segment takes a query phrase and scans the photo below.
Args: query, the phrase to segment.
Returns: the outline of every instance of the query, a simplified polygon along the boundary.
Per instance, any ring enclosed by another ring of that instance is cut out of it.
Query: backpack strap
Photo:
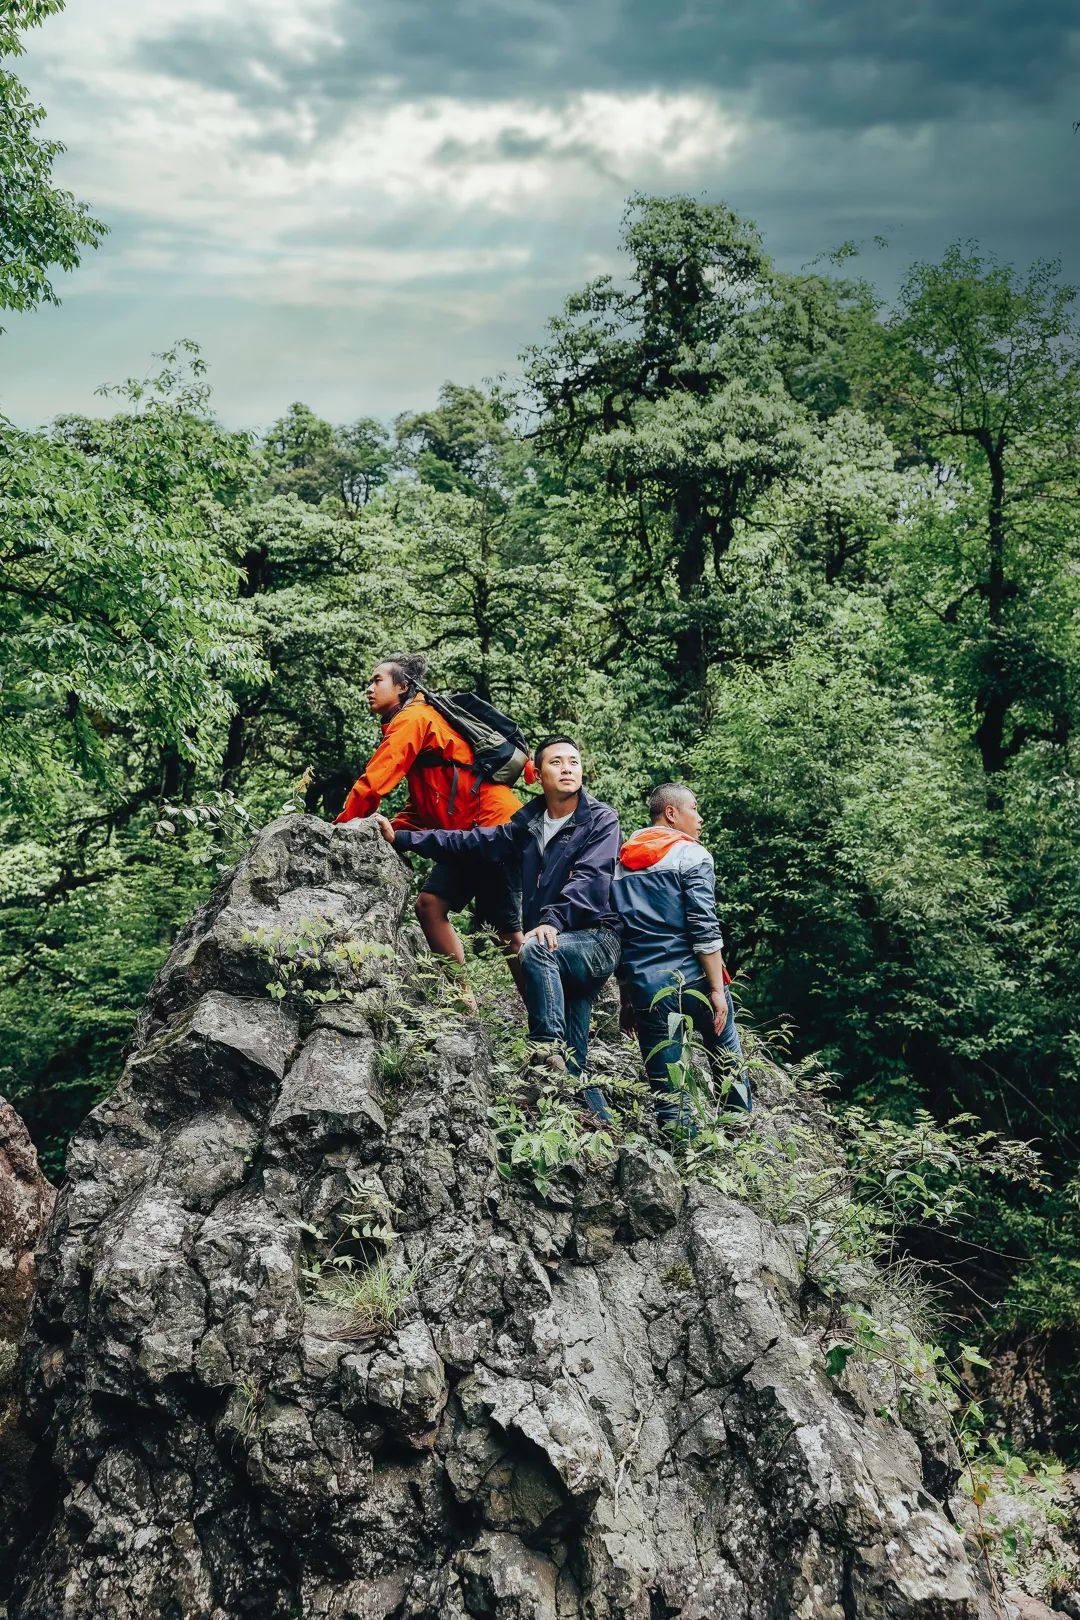
[[[449,765],[454,769],[455,773],[466,772],[477,774],[477,767],[472,764],[450,760],[442,753],[430,749],[424,750],[417,754],[410,769],[418,766],[422,769]]]
[[[462,772],[471,773],[475,778],[474,793],[479,796],[481,783],[480,774],[476,766],[451,760],[441,753],[431,749],[421,751],[416,757],[411,768],[419,767],[423,769],[438,766],[450,766],[452,773],[451,789],[448,802],[447,813],[452,818],[456,805],[460,776]]]

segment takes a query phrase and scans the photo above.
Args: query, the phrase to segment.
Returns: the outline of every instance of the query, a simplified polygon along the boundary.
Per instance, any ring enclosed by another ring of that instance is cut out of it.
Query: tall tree
[[[1024,745],[1035,737],[1062,744],[1076,722],[1075,624],[1071,631],[1080,530],[1075,517],[1075,491],[1080,462],[1080,355],[1077,324],[1071,308],[1076,289],[1059,281],[1055,264],[1037,264],[1026,277],[987,260],[971,247],[953,246],[938,264],[916,264],[903,285],[896,310],[882,326],[873,326],[861,351],[862,397],[886,418],[898,445],[936,471],[940,497],[920,532],[926,553],[919,561],[924,580],[929,572],[939,593],[933,610],[965,668],[974,718],[973,733],[994,805],[1001,802],[995,778]]]
[[[399,464],[414,471],[420,480],[438,490],[492,498],[498,496],[504,484],[504,461],[521,462],[511,425],[509,402],[497,391],[485,393],[481,388],[446,382],[440,390],[438,404],[433,410],[401,414],[395,423]]]
[[[270,427],[263,441],[266,470],[266,489],[270,495],[293,494],[306,503],[316,505],[327,499],[340,504],[347,515],[356,516],[389,475],[394,458],[387,427],[373,418],[361,418],[350,424],[336,428],[298,401]]]
[[[124,796],[131,786],[131,748],[144,746],[170,762],[207,760],[229,712],[228,679],[260,667],[244,609],[237,601],[229,514],[219,495],[233,496],[247,459],[247,441],[207,420],[198,355],[186,380],[172,353],[157,380],[127,387],[130,410],[100,420],[68,419],[46,434],[27,434],[0,420],[0,771],[0,794],[42,813],[94,789]],[[175,791],[176,782],[157,769],[138,791]]]
[[[786,386],[794,345],[813,344],[815,330],[796,278],[782,277],[771,264],[753,227],[725,207],[679,198],[633,200],[624,221],[622,243],[631,263],[625,283],[604,276],[567,300],[563,314],[550,322],[550,340],[525,356],[540,440],[568,464],[584,463],[599,470],[613,504],[620,551],[631,567],[623,586],[635,594],[644,584],[674,596],[666,621],[675,626],[678,678],[684,690],[702,685],[710,653],[708,582],[733,542],[738,527],[765,493],[800,470],[810,439],[810,414]],[[821,282],[813,279],[814,309],[820,301]]]

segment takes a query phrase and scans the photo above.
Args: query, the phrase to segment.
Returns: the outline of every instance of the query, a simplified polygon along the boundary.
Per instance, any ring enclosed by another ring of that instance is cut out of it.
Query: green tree
[[[1015,1011],[1016,985],[1007,963],[1006,897],[984,858],[985,818],[977,774],[954,730],[950,706],[927,679],[890,667],[882,609],[869,599],[838,600],[827,618],[797,637],[788,655],[765,669],[733,668],[713,685],[710,721],[693,759],[736,964],[744,976],[753,1011],[764,1020],[793,1018],[800,1051],[822,1051],[849,1091],[859,1091],[885,1108],[926,1103],[949,1112],[978,1100],[971,1058],[990,1054]]]
[[[69,271],[78,266],[83,248],[96,247],[108,229],[68,192],[51,184],[54,161],[65,150],[59,141],[41,139],[36,133],[46,112],[29,98],[23,85],[3,62],[24,52],[21,33],[62,9],[63,0],[9,0],[0,19],[0,232],[0,309],[27,311],[43,302],[58,303],[50,276],[53,267]]]
[[[267,462],[268,492],[272,494],[293,494],[308,504],[317,504],[331,491],[325,472],[325,462],[333,447],[334,428],[301,402],[294,402],[283,416],[274,423],[265,435],[263,446]]]
[[[662,637],[674,625],[676,684],[685,691],[701,685],[712,654],[710,576],[714,581],[737,532],[765,494],[800,471],[812,437],[809,412],[788,390],[786,371],[816,338],[809,312],[820,304],[821,281],[806,282],[815,299],[803,300],[798,279],[781,276],[772,266],[753,227],[725,207],[681,198],[633,200],[624,222],[623,245],[631,262],[625,284],[604,276],[567,300],[564,314],[550,322],[550,341],[525,357],[539,440],[587,478],[599,474],[611,502],[608,543],[622,567],[621,591],[636,600],[644,589],[654,603],[668,602],[659,626]]]
[[[1037,264],[1026,277],[983,258],[973,247],[953,246],[938,265],[916,264],[903,285],[896,310],[856,353],[863,398],[885,418],[902,450],[932,468],[938,488],[901,540],[918,538],[911,564],[920,583],[924,624],[947,644],[973,713],[972,729],[994,806],[1002,801],[994,779],[1029,741],[1039,738],[1063,745],[1075,725],[1077,709],[1076,572],[1079,533],[1075,515],[1075,486],[1080,463],[1080,362],[1072,287],[1059,282],[1056,265]]]
[[[316,415],[305,405],[297,401],[268,431],[262,443],[266,462],[266,492],[271,495],[293,494],[306,503],[316,505],[327,499],[339,503],[348,516],[356,516],[389,475],[394,457],[387,428],[373,418],[362,418],[338,429]]]
[[[337,429],[328,467],[335,480],[335,491],[347,513],[355,517],[386,482],[392,470],[394,453],[387,428],[375,418],[360,418]]]
[[[415,472],[419,479],[440,491],[492,498],[502,490],[507,462],[520,463],[520,454],[511,425],[509,402],[497,391],[486,393],[479,388],[446,382],[440,390],[438,405],[431,411],[401,414],[395,423],[398,464]]]
[[[253,681],[248,675],[233,683],[235,704],[221,761],[221,785],[237,791],[254,781],[295,779],[307,768],[312,774],[308,803],[332,815],[338,811],[375,737],[364,695],[371,664],[406,639],[418,612],[412,573],[400,535],[384,521],[377,501],[354,522],[328,502],[315,507],[293,496],[278,496],[253,507],[242,516],[242,595],[254,621],[266,665]]]
[[[103,420],[67,419],[47,434],[29,434],[0,421],[0,704],[4,717],[0,750],[0,793],[39,816],[96,790],[122,797],[129,786],[132,747],[147,747],[155,757],[201,764],[208,759],[229,713],[228,679],[261,667],[249,637],[250,621],[236,598],[230,515],[219,496],[233,496],[247,464],[247,441],[209,421],[197,352],[187,376],[175,351],[150,385],[131,383],[123,391],[133,409]],[[176,783],[143,781],[140,792],[171,791]]]

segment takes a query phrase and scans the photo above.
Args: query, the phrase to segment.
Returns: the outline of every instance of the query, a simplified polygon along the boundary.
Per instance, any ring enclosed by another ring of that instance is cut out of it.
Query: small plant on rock
[[[512,1093],[497,1097],[491,1113],[492,1128],[499,1150],[499,1171],[507,1180],[517,1174],[524,1175],[542,1196],[550,1196],[556,1176],[569,1166],[608,1162],[615,1154],[615,1141],[609,1129],[586,1122],[586,1114],[567,1092],[567,1084],[552,1076],[536,1089],[534,1097],[528,1104],[523,1095],[525,1089],[520,1083]]]
[[[245,1375],[236,1382],[226,1413],[225,1423],[234,1430],[238,1439],[245,1444],[249,1443],[257,1432],[265,1393],[257,1379],[252,1375]]]
[[[396,1085],[407,1077],[409,1069],[409,1053],[404,1044],[397,1040],[391,1040],[380,1044],[375,1053],[375,1074],[378,1081],[385,1085]]]
[[[337,1219],[338,1233],[332,1237],[309,1222],[295,1222],[294,1226],[321,1247],[301,1270],[312,1299],[347,1318],[337,1328],[352,1335],[388,1331],[414,1288],[420,1268],[413,1267],[404,1272],[394,1266],[390,1252],[398,1237],[393,1225],[394,1209],[379,1187],[373,1187],[356,1174],[349,1174],[349,1191]]]
[[[396,954],[390,945],[359,940],[347,929],[320,916],[306,917],[292,930],[260,928],[243,936],[244,943],[256,945],[272,972],[265,988],[272,999],[311,1008],[337,1002],[355,1004],[363,993],[356,983],[361,968],[374,960],[393,960]]]
[[[414,1266],[403,1272],[396,1273],[388,1256],[383,1256],[362,1269],[332,1268],[316,1277],[314,1291],[321,1302],[348,1317],[348,1330],[362,1334],[388,1331],[394,1324],[402,1308],[415,1289],[419,1268]]]

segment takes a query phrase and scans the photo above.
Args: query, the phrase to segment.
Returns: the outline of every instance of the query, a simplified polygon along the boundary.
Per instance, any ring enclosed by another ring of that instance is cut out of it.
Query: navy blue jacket
[[[397,830],[393,847],[435,858],[474,858],[521,867],[523,923],[526,931],[544,923],[562,931],[620,927],[610,892],[621,836],[616,810],[581,791],[576,809],[543,850],[541,846],[545,802],[542,795],[530,800],[506,822],[496,826],[454,830]]]

